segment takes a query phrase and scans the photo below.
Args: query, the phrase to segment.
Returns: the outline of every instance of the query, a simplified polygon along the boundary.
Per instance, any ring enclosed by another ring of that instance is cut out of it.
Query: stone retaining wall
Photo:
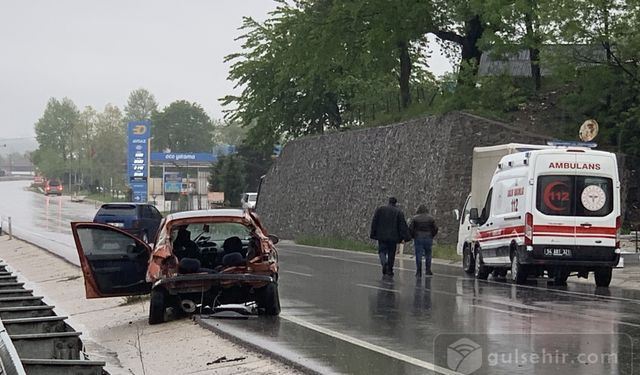
[[[438,237],[439,242],[455,243],[457,239],[457,223],[453,214],[455,208],[461,209],[470,190],[472,147],[501,144],[513,142],[543,144],[548,138],[526,132],[505,124],[462,113],[453,113],[442,116],[418,119],[395,125],[307,137],[289,142],[264,179],[261,189],[257,210],[269,230],[283,238],[292,239],[303,237],[337,237],[368,241],[370,220],[376,207],[385,204],[389,196],[396,196],[406,216],[410,217],[421,203],[426,203],[441,228]]]

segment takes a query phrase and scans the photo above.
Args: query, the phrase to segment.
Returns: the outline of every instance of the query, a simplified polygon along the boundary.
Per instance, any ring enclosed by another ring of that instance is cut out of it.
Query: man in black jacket
[[[378,251],[382,269],[383,275],[393,276],[393,269],[395,258],[397,244],[410,238],[408,227],[403,212],[396,206],[397,202],[397,198],[391,197],[388,205],[379,207],[375,211],[372,221],[371,226],[370,238],[378,241]]]
[[[423,204],[418,207],[417,214],[413,217],[409,226],[409,230],[414,241],[415,256],[416,262],[416,277],[422,277],[421,263],[423,254],[425,258],[425,275],[430,276],[432,275],[431,267],[432,255],[432,249],[433,239],[438,232],[438,228],[433,217],[428,212],[427,206]]]

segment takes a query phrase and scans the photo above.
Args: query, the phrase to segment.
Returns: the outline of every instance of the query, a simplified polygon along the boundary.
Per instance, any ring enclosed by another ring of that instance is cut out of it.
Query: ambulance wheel
[[[490,272],[489,268],[484,265],[482,260],[481,255],[479,250],[476,250],[475,253],[474,266],[475,264],[474,270],[475,270],[474,274],[477,279],[486,280],[488,277]]]
[[[610,284],[612,276],[612,268],[610,267],[604,267],[596,269],[594,273],[595,277],[596,286],[601,287],[608,287]]]
[[[511,261],[511,278],[516,284],[521,285],[526,283],[527,277],[527,270],[525,266],[520,263],[517,251],[512,254]]]
[[[475,267],[475,263],[473,255],[469,248],[466,245],[463,251],[463,261],[462,263],[464,272],[468,274],[473,274],[474,272]]]
[[[563,286],[566,285],[568,277],[569,277],[569,272],[566,270],[560,269],[556,269],[553,274],[554,284],[555,285]]]

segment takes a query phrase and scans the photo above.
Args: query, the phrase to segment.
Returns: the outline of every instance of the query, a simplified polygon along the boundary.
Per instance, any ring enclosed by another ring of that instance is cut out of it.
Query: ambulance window
[[[469,204],[471,196],[468,196],[465,202],[464,208],[463,209],[463,213],[461,216],[460,220],[460,224],[463,224],[468,216],[470,212],[470,209]]]
[[[576,216],[605,216],[609,214],[613,211],[613,181],[609,178],[585,176],[578,176],[576,179],[576,190],[577,194],[576,205]]]
[[[537,209],[542,213],[547,215],[562,216],[572,216],[574,211],[575,204],[574,201],[575,197],[574,176],[554,175],[540,176],[538,179],[536,205]]]
[[[482,209],[482,213],[480,219],[480,225],[484,225],[484,224],[488,219],[490,215],[491,211],[493,188],[489,190],[485,204],[484,208]]]

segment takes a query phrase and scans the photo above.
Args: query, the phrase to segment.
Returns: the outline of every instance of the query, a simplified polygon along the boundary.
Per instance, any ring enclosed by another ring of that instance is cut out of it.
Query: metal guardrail
[[[7,270],[7,264],[0,262],[0,374],[17,375],[64,375],[68,374],[81,375],[108,375],[104,368],[105,362],[88,360],[84,352],[82,342],[80,338],[81,332],[76,332],[66,321],[67,317],[55,315],[54,306],[45,305],[42,296],[34,296],[32,291],[23,287],[24,283],[17,282],[17,277]]]

